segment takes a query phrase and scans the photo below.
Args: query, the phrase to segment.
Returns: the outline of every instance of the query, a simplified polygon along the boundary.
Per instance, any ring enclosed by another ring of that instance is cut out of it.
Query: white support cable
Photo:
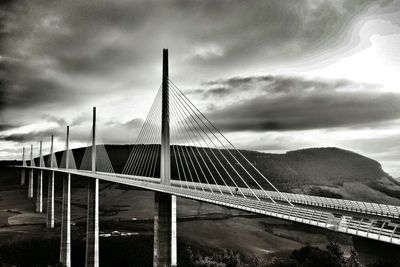
[[[65,144],[61,160],[61,165],[60,163],[61,167],[60,165],[61,168],[66,168],[66,159],[67,149],[67,145],[65,142]]]
[[[248,160],[225,136],[211,123],[197,107],[193,105],[193,104],[179,89],[173,82],[169,80],[170,83],[175,87],[177,91],[179,91],[182,96],[198,111],[219,134],[228,142],[251,167],[271,186],[274,190],[280,194],[282,198],[284,198],[287,203],[292,206],[294,205],[276,188],[260,171],[249,161]],[[272,201],[272,199],[269,195],[269,197]]]
[[[151,173],[153,169],[153,166],[156,162],[157,164],[157,146],[159,145],[155,144],[152,144],[153,148],[151,154],[151,161],[145,175],[148,177],[152,177],[152,175]]]
[[[152,144],[150,144],[151,148],[150,149],[149,159],[145,168],[145,172],[144,172],[143,176],[148,177],[149,177],[152,169],[152,166],[154,159],[155,156],[154,153],[156,149],[156,145]]]
[[[110,159],[107,152],[106,148],[104,144],[99,144],[97,145],[96,146],[96,169],[100,171],[102,170],[102,167],[105,171],[106,172],[111,173],[115,173],[115,172]],[[98,134],[97,133],[98,139],[99,140],[100,139],[100,135]]]
[[[189,147],[191,151],[191,152],[195,159],[203,176],[206,180],[208,186],[212,193],[212,191],[213,191],[209,184],[208,180],[205,175],[203,169],[202,169],[200,164],[195,153],[194,153],[192,145],[189,142]],[[191,158],[192,158],[189,154],[189,158],[193,166],[193,168],[195,171],[197,178],[197,179],[201,185],[202,183],[200,177],[197,172],[196,167]],[[187,137],[186,131],[183,131],[183,132]],[[204,188],[202,186],[202,188],[204,192]],[[179,125],[179,122],[178,123]]]
[[[157,144],[157,145],[156,149],[157,147],[156,154],[155,163],[153,168],[152,177],[155,177],[156,170],[157,164],[159,161],[158,159],[160,154],[160,147],[162,146]]]
[[[260,188],[260,189],[265,191],[258,183],[247,171],[236,158],[232,156],[231,152],[225,146],[218,138],[201,119],[193,110],[190,106],[189,107],[195,114],[208,130],[219,142],[228,153],[233,157],[252,179]],[[232,164],[226,157],[222,152],[220,148],[218,150],[222,156],[235,173],[239,178],[252,193],[254,197],[258,200],[260,200],[256,193],[254,191],[247,183],[233,166]],[[271,196],[265,192],[265,194],[269,197],[271,201],[275,203],[275,202]],[[217,147],[211,138],[210,139],[210,140],[213,144],[216,148]],[[236,183],[235,181],[235,184],[238,189],[239,188]],[[172,92],[175,89],[173,88]],[[183,98],[182,99],[185,101]]]
[[[142,127],[141,132],[135,145],[135,153],[134,157],[132,157],[129,169],[129,173],[135,173],[138,166],[137,160],[135,159],[139,159],[142,151],[143,149],[143,144],[140,143],[145,143],[145,139],[149,130],[149,126],[148,128],[147,125],[151,125],[151,117],[153,116],[154,110],[154,106],[153,106],[148,115],[145,122]]]
[[[105,155],[106,163],[108,166],[109,172],[111,173],[115,173],[114,168],[111,161],[107,151],[106,145],[103,145],[103,147]]]
[[[234,195],[232,191],[223,178],[221,174],[218,169],[213,162],[214,161],[210,158],[209,153],[207,153],[205,149],[201,144],[201,143],[197,137],[196,133],[197,132],[193,131],[194,135],[195,135],[198,142],[203,150],[204,153],[208,159],[211,163],[215,170],[218,174],[220,178],[226,187],[229,191],[232,196]],[[210,150],[212,154],[216,159],[219,163],[223,168],[223,166],[219,159],[215,154],[212,149],[209,148],[207,142],[203,137],[201,133],[199,135],[200,137],[203,141],[208,149],[210,149]],[[219,183],[214,179],[215,182],[218,186],[222,194],[222,192]],[[192,117],[190,114],[189,120],[193,126],[193,122],[191,118]],[[173,95],[172,93],[171,95],[174,100],[175,96],[174,93]],[[181,110],[181,107],[178,105],[179,110]],[[207,168],[209,167],[206,164]],[[212,177],[214,178],[213,174]],[[229,177],[229,172],[228,175]]]
[[[146,150],[146,144],[148,143],[152,143],[151,139],[158,128],[157,125],[157,115],[160,111],[159,110],[158,103],[161,101],[159,97],[158,99],[154,101],[155,105],[152,108],[147,119],[147,124],[143,126],[147,128],[143,131],[143,137],[142,137],[140,142],[143,143],[143,144],[138,151],[138,153],[137,158],[141,159],[144,152],[142,151]],[[141,167],[138,163],[137,166],[133,169],[134,173],[139,172],[138,168]]]
[[[140,164],[138,169],[137,174],[139,176],[145,176],[144,174],[146,171],[147,165],[149,161],[148,159],[152,148],[151,144],[144,144],[144,150],[141,156],[141,158],[142,164]]]
[[[126,163],[123,169],[122,173],[124,174],[124,173],[128,174],[131,173],[132,169],[132,165],[134,161],[134,158],[136,158],[138,151],[138,145],[143,136],[142,134],[144,130],[147,130],[146,126],[148,123],[148,119],[151,114],[154,107],[155,103],[158,98],[160,90],[159,88],[159,90],[154,101],[153,102],[151,107],[143,124],[140,130],[133,147]]]
[[[188,182],[186,173],[184,168],[183,165],[181,157],[179,151],[179,146],[176,146],[176,150],[178,150],[178,152],[175,154],[178,156],[180,164],[182,165],[180,165],[182,168],[183,176],[185,179],[186,183],[185,183],[188,190],[189,188],[189,182]]]
[[[174,139],[177,139],[176,135],[174,134],[175,130],[176,132],[175,125],[173,122],[173,116],[170,116],[170,125],[171,133],[170,131],[171,145],[172,149],[174,158],[175,158],[176,168],[178,173],[178,177],[181,188],[183,188],[182,182],[183,182],[182,176],[183,176],[186,182],[185,184],[188,190],[189,188],[189,187],[185,170],[184,170],[182,161],[180,155],[179,151],[179,147]],[[182,167],[182,175],[181,177],[180,171],[180,167]],[[181,166],[178,162],[178,157],[179,159],[180,164],[181,162]],[[172,115],[172,113],[169,114]]]
[[[196,120],[195,120],[197,124],[203,132],[208,137],[210,141],[213,145],[218,151],[219,153],[228,164],[235,173],[244,184],[252,191],[253,191],[247,184],[245,181],[236,170],[222,152],[215,144],[213,140],[208,136],[197,122]],[[221,164],[221,165],[229,176],[232,181],[236,187],[237,188],[240,190],[244,198],[246,198],[246,197],[241,188],[241,187],[238,186],[236,182],[229,173],[223,164]],[[253,192],[254,197],[258,199],[259,200],[258,196]],[[186,106],[185,108],[188,112],[190,115],[190,111],[186,109]],[[179,103],[179,98],[178,101]]]
[[[194,189],[197,190],[197,188],[192,176],[192,174],[190,170],[190,167],[189,167],[185,156],[183,151],[182,146],[178,146],[177,148],[178,152],[180,147],[181,151],[181,154],[178,155],[182,155],[183,158],[185,163],[186,163],[186,167],[189,173],[189,176],[192,182]],[[177,133],[179,133],[180,135],[181,132],[175,129]],[[186,172],[184,172],[184,176],[186,179]],[[172,127],[177,127],[174,125],[172,125]],[[183,170],[184,170],[183,164],[182,166]],[[205,190],[203,189],[202,189],[203,191]]]
[[[183,188],[183,180],[180,171],[180,166],[178,162],[178,156],[177,148],[178,144],[176,136],[173,132],[174,128],[172,128],[172,134],[170,135],[171,139],[171,147],[173,152],[173,156],[175,160],[175,167],[178,173],[178,180],[181,188]],[[173,125],[174,125],[173,121],[174,117],[172,116],[170,116],[170,117],[172,124]],[[185,183],[185,184],[188,190],[189,188],[188,183]],[[173,113],[169,114],[172,115],[172,114]],[[186,176],[185,179],[186,181]],[[171,109],[170,110],[171,112]]]
[[[218,141],[229,154],[241,167],[246,173],[256,184],[263,192],[266,196],[267,195],[272,202],[275,202],[271,196],[265,191],[257,181],[237,159],[231,152],[221,141],[214,133],[204,122],[196,113],[191,107],[191,106],[186,103],[185,98],[189,101],[189,102],[211,125],[213,127],[217,130],[199,110],[197,109],[178,88],[176,88],[185,99],[184,98],[182,98],[185,103],[195,114],[198,118],[208,130]],[[252,188],[251,188],[238,172],[227,159],[223,153],[221,153],[221,154],[231,167],[237,175],[251,192],[252,192],[253,196],[259,200],[261,200],[259,198]],[[213,144],[215,145],[213,141],[210,139]],[[246,159],[249,164],[251,164],[247,159]],[[238,150],[233,147],[236,151]],[[173,85],[173,87],[177,87],[175,86]],[[290,202],[287,203],[291,204]]]
[[[147,115],[146,119],[139,132],[139,134],[136,139],[135,144],[138,144],[139,139],[141,138],[141,134],[144,128],[144,124],[146,123],[152,109],[155,104],[156,101],[158,100],[161,93],[161,86],[160,86],[148,114]],[[122,174],[126,174],[130,172],[128,169],[130,169],[130,167],[132,160],[132,156],[135,149],[135,145],[132,149],[130,154],[124,167],[122,171]]]
[[[197,171],[188,151],[187,146],[184,146],[184,147],[186,151],[186,155],[187,153],[190,163],[191,161],[191,166],[193,166],[193,171],[194,169],[195,174],[197,177],[201,187],[202,191],[205,191],[203,186],[199,178]],[[183,154],[185,161],[186,162],[187,162],[186,159],[185,154]],[[190,168],[188,165],[189,172],[191,176]],[[186,131],[182,131],[184,134],[185,132]],[[180,131],[178,131],[180,132],[182,132]],[[194,179],[193,180],[194,182]]]
[[[148,137],[149,137],[147,142],[148,150],[143,154],[142,158],[149,158],[151,159],[146,161],[144,166],[143,167],[143,172],[144,172],[143,176],[145,176],[147,172],[147,168],[150,168],[150,161],[153,161],[153,152],[154,148],[153,143],[156,143],[155,140],[158,140],[159,134],[161,131],[157,125],[156,123],[152,122],[150,128]],[[154,121],[157,122],[157,118],[158,114],[160,111],[156,109],[155,108],[156,112],[154,112]],[[141,168],[138,174],[141,175],[142,171],[142,169]]]
[[[189,186],[187,180],[185,171],[183,168],[182,162],[178,149],[178,145],[176,144],[171,146],[173,151],[173,155],[175,159],[176,167],[176,168],[178,172],[178,177],[180,184],[181,188],[183,188],[182,181],[182,176],[185,178],[186,183],[185,184],[188,190],[189,188]],[[173,140],[175,136],[174,134],[171,135],[172,139],[172,143],[177,143],[173,141]],[[180,167],[182,166],[182,175],[181,177],[180,171]],[[172,124],[171,130],[174,131],[174,125]],[[179,163],[180,161],[181,165],[179,165],[178,160],[179,157]],[[171,116],[170,118],[172,118]]]
[[[195,146],[197,150],[197,151],[203,160],[204,163],[204,160],[201,155],[198,149],[195,145],[189,134],[185,129],[183,132],[185,135],[191,142],[192,143],[189,143],[191,151],[196,161],[203,176],[206,181],[209,188],[212,193],[214,193],[203,170],[197,157],[193,150],[193,146]],[[183,119],[182,118],[179,113],[179,120],[177,117],[176,121],[179,126],[182,127],[182,123],[179,122]],[[172,111],[172,115],[177,115],[177,112],[173,104],[172,106],[171,104],[172,108],[173,109],[169,109]],[[196,175],[198,176],[199,183],[202,183],[199,176],[196,171]],[[183,123],[183,128],[186,129],[187,129],[184,124]],[[192,163],[195,170],[196,170],[195,165]]]
[[[89,164],[91,163],[90,158],[91,145],[92,127],[89,134],[89,136],[86,143],[87,145],[85,149],[84,154],[81,161],[80,168],[78,169],[90,170],[90,166]]]
[[[216,158],[220,165],[233,183],[238,190],[244,198],[247,198],[245,194],[243,192],[242,188],[238,186],[236,182],[229,173],[228,171],[215,154],[211,148],[209,148],[215,158]],[[205,134],[216,149],[223,158],[230,164],[230,163],[222,153],[220,149],[218,149],[218,148],[209,136],[205,132],[203,128],[199,125],[197,121],[189,111],[189,116],[192,117],[193,121],[195,121],[200,128],[203,133],[204,134]],[[222,176],[221,177],[225,185],[229,188]],[[172,89],[171,92],[175,93]],[[240,176],[238,177],[243,180]],[[187,109],[185,106],[184,108],[187,110]],[[207,145],[208,147],[208,143],[206,141]],[[258,198],[256,195],[255,197],[258,199]],[[202,138],[203,140],[205,139],[203,138]]]
[[[193,140],[191,140],[193,145],[196,147],[197,151],[201,158],[208,171],[213,179],[215,183],[218,187],[221,193],[222,194],[223,194],[221,189],[219,185],[217,183],[212,173],[205,162],[205,161],[198,148]],[[174,105],[172,105],[172,109],[174,113],[174,114],[178,114],[179,118],[178,122],[179,124],[179,121],[184,121],[183,126],[186,130],[190,128],[187,122],[180,113],[176,110]],[[210,186],[207,178],[203,171],[199,162],[196,156],[195,155],[198,165],[199,165],[202,172],[203,176],[206,180],[211,192],[213,192],[212,188]],[[196,136],[193,134],[205,153],[204,149]],[[188,133],[190,135],[192,134],[189,130]],[[173,100],[174,98],[175,97],[170,98]],[[187,128],[186,129],[185,123],[187,126]],[[189,139],[191,139],[190,136]]]
[[[180,183],[180,187],[183,188],[181,177],[179,168],[177,159],[177,155],[175,149],[175,145],[170,146],[172,147],[172,149],[175,161],[176,167],[178,174],[178,179]]]
[[[157,131],[157,126],[155,125],[152,130],[150,134],[148,143],[147,145],[149,149],[148,150],[148,154],[147,151],[144,155],[146,159],[146,160],[143,170],[143,175],[142,175],[140,170],[139,175],[146,176],[148,172],[151,172],[151,167],[153,163],[155,155],[153,151],[157,149],[153,143],[155,143],[153,139],[152,139],[154,135]]]
[[[136,160],[139,156],[139,150],[140,150],[142,145],[140,144],[134,144],[132,149],[133,155],[130,160],[129,166],[127,165],[125,166],[128,166],[126,170],[122,173],[125,174],[133,174],[134,169],[136,166]]]
[[[157,124],[153,122],[156,120],[157,112],[157,106],[152,110],[152,114],[151,115],[148,119],[148,128],[144,131],[144,135],[146,139],[142,139],[142,143],[141,148],[138,152],[138,158],[142,160],[144,160],[143,159],[147,152],[148,148],[146,147],[147,143],[151,143],[151,140],[152,136],[156,130],[157,128],[156,126]],[[133,169],[133,173],[139,175],[142,169],[143,165],[143,163],[141,164],[136,164],[135,168]]]
[[[190,161],[192,162],[193,168],[200,183],[201,183],[200,179],[194,164],[193,163],[191,159],[192,157],[190,155],[189,151],[187,150],[187,146],[185,146],[186,148],[186,150],[189,156]],[[198,162],[197,158],[193,150],[192,144],[194,143],[190,140],[192,142],[188,144],[193,156],[195,157],[197,162]],[[177,127],[177,132],[182,132],[180,131],[179,131],[182,125],[181,124],[177,118],[176,122],[177,124],[176,129]],[[184,131],[186,130],[182,131],[185,137],[186,138],[188,137],[188,135],[186,131]],[[171,115],[177,114],[172,110]],[[205,177],[204,173],[201,168],[200,169],[202,172],[204,177]],[[189,139],[191,138],[187,138]],[[172,108],[173,110],[173,107]]]
[[[194,189],[197,190],[196,183],[194,181],[191,170],[190,169],[189,164],[187,162],[184,151],[183,145],[181,145],[177,147],[177,149],[178,151],[180,147],[182,153],[181,154],[186,164],[187,169],[189,173],[189,177],[191,178]],[[179,133],[180,138],[182,135],[181,136],[182,131],[179,131],[178,127],[174,124],[172,124],[172,126],[177,134]],[[204,191],[204,189],[202,185],[200,184],[202,191]],[[172,111],[171,108],[170,111]],[[173,114],[172,112],[171,115]],[[179,151],[178,152],[179,154]],[[193,166],[193,163],[192,164]],[[183,169],[183,166],[182,167]],[[197,172],[196,173],[197,175]]]

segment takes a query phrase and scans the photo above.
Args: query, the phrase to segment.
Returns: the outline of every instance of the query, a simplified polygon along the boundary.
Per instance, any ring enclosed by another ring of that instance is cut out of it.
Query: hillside
[[[385,172],[377,161],[347,150],[331,147],[325,148],[313,148],[291,151],[284,154],[274,154],[243,150],[241,151],[249,161],[253,163],[279,190],[286,192],[291,192],[304,193],[321,196],[341,198],[397,204],[400,205],[400,183]],[[105,145],[113,165],[116,172],[121,172],[122,168],[128,157],[133,145]],[[78,166],[79,166],[83,156],[84,148],[74,149],[74,156]],[[177,177],[177,173],[172,164],[171,177]],[[61,151],[56,154],[59,163],[61,161],[62,155]],[[265,181],[259,181],[265,188],[269,188]],[[250,184],[255,184],[251,181],[246,181]],[[156,172],[156,176],[160,175]]]

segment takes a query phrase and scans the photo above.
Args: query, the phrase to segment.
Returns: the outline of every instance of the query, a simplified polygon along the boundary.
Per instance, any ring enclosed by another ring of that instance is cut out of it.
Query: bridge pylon
[[[48,228],[54,228],[54,186],[55,174],[54,170],[52,170],[48,178],[48,184],[47,205],[47,222],[46,224]],[[49,158],[50,156],[50,168],[54,168],[54,164],[53,159],[54,159],[53,150],[53,146],[54,138],[52,134],[51,136],[51,142],[50,153]]]
[[[176,266],[177,264],[176,228],[176,197],[163,193],[155,192],[154,236],[153,267]],[[161,127],[161,158],[160,183],[164,185],[170,185],[170,152],[169,113],[169,83],[168,74],[169,70],[168,65],[168,50],[163,48],[163,60],[162,83],[162,118]]]
[[[25,184],[25,170],[23,167],[21,170],[21,186],[24,186]],[[25,157],[25,147],[23,147],[22,162],[22,166],[24,167],[26,166]]]
[[[86,246],[85,267],[99,267],[99,179],[88,179],[88,188],[87,211],[87,219],[86,242]],[[92,172],[96,174],[96,107],[93,107],[93,115],[92,138],[91,162]]]
[[[43,212],[43,170],[39,170],[38,173],[37,185],[36,204],[36,212],[41,213]],[[42,165],[42,141],[40,141],[39,158],[39,167],[45,167],[43,166]]]
[[[60,263],[65,267],[71,267],[71,174],[69,173],[63,177],[63,183],[62,206],[62,210],[61,231],[60,256]],[[67,126],[66,151],[66,170],[70,169],[69,168],[69,157],[70,159],[69,152],[70,154],[69,147],[69,126]]]
[[[33,198],[33,168],[29,170],[28,193],[28,198]],[[30,166],[34,166],[33,155],[33,146],[31,143],[31,147],[30,162]]]

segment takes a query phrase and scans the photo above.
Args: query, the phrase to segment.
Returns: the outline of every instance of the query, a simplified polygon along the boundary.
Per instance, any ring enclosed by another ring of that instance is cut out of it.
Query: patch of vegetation
[[[391,189],[390,187],[374,182],[373,182],[369,184],[371,188],[372,188],[385,194],[392,197],[399,198],[400,200],[400,191]]]
[[[282,256],[267,260],[256,258],[244,258],[239,254],[230,250],[223,250],[217,251],[212,254],[207,253],[203,250],[191,246],[181,240],[178,240],[178,266],[187,267],[323,267],[361,267],[357,253],[352,250],[350,257],[345,258],[342,248],[334,242],[329,243],[324,249],[308,246],[293,251],[287,256]],[[100,243],[100,260],[101,266],[142,266],[140,267],[152,266],[153,262],[153,236],[149,235],[140,235],[138,236],[101,238]],[[0,246],[0,266],[9,266],[3,264],[9,264],[20,267],[37,267],[60,266],[58,262],[59,258],[59,239],[46,239],[44,240],[31,240]],[[85,240],[73,240],[71,253],[72,257],[72,266],[82,266],[85,261]],[[375,263],[366,267],[384,267],[399,266],[394,263],[386,262],[384,263]]]
[[[311,187],[309,191],[309,194],[315,196],[331,198],[342,199],[343,197],[342,195],[331,191],[330,190],[318,187]]]
[[[316,247],[306,246],[297,250],[294,250],[289,256],[283,257],[276,257],[270,260],[264,260],[257,258],[243,260],[238,254],[228,250],[223,251],[207,256],[200,255],[199,252],[192,250],[190,246],[185,247],[183,261],[178,262],[178,266],[197,267],[323,267],[362,267],[363,265],[359,262],[357,253],[352,249],[350,256],[345,258],[342,248],[334,242],[330,242],[324,250]],[[367,267],[390,267],[398,266],[397,263],[384,262],[367,265]]]

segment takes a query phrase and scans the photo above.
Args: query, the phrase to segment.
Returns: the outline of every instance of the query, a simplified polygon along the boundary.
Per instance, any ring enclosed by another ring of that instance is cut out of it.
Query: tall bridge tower
[[[86,242],[86,246],[85,267],[99,267],[99,179],[88,179],[88,183],[87,208],[87,219]],[[96,171],[96,107],[93,107],[93,114],[92,137],[91,162],[91,170],[95,175]]]
[[[154,249],[153,266],[157,267],[176,266],[177,262],[176,228],[176,197],[163,193],[155,192],[154,237]],[[168,50],[163,48],[162,92],[162,102],[161,147],[161,158],[160,183],[164,185],[170,185],[170,172],[170,151],[169,110],[169,80],[168,75],[169,71],[168,64]]]

